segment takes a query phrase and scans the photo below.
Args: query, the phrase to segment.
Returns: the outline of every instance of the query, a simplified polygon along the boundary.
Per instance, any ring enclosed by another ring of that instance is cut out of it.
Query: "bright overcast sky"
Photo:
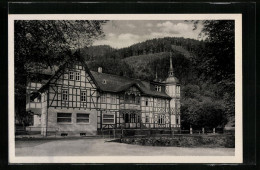
[[[127,47],[133,44],[155,38],[172,37],[182,37],[187,38],[198,39],[198,36],[202,28],[202,24],[199,24],[197,29],[193,30],[193,22],[177,21],[173,20],[169,21],[164,20],[152,21],[148,20],[136,21],[130,20],[132,21],[109,21],[103,26],[103,30],[106,36],[102,39],[95,41],[93,45],[109,45],[114,48],[120,48]]]

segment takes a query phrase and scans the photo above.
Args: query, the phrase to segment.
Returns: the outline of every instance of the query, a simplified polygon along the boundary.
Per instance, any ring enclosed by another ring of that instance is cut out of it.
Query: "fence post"
[[[190,127],[190,134],[193,134],[192,129],[192,127]]]
[[[203,135],[205,131],[204,130],[204,126],[202,129],[202,133]]]
[[[215,134],[215,128],[213,128],[213,134]]]
[[[113,134],[115,140],[115,129],[113,129]]]

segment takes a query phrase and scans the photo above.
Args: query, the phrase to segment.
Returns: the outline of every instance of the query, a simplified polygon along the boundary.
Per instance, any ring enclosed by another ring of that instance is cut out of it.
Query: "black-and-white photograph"
[[[236,51],[238,37],[235,28],[235,22],[241,23],[239,16],[221,19],[211,19],[206,19],[206,13],[202,19],[170,15],[156,19],[147,15],[134,16],[137,19],[117,15],[117,20],[110,17],[93,18],[75,17],[66,19],[62,16],[56,19],[44,18],[12,18],[10,31],[13,37],[13,68],[12,81],[14,89],[13,113],[9,114],[9,121],[13,127],[9,134],[13,136],[10,154],[14,162],[59,162],[58,157],[88,157],[89,159],[68,160],[68,163],[73,162],[88,163],[102,157],[103,162],[109,162],[109,156],[114,163],[118,161],[112,157],[120,157],[125,159],[119,162],[141,162],[146,161],[152,163],[162,156],[168,158],[159,162],[182,162],[178,156],[196,157],[193,162],[209,162],[227,162],[240,162],[242,158],[242,146],[240,138],[242,134],[241,127],[242,111],[236,108],[241,99],[242,92],[236,84],[239,79],[235,76],[241,73],[236,68],[242,57]],[[238,47],[242,43],[238,41]]]

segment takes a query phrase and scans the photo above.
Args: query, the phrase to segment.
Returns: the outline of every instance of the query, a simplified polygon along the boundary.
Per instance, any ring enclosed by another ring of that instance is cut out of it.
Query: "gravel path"
[[[22,141],[16,141],[15,152],[16,156],[159,156],[157,155],[164,156],[234,156],[235,148],[195,148],[173,147],[141,146],[121,143],[111,142],[107,139],[63,139],[61,140],[44,140]]]

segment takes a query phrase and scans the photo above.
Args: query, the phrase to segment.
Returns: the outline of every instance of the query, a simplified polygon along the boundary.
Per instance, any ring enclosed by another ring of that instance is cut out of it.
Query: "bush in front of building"
[[[235,139],[234,135],[177,135],[175,136],[154,137],[126,137],[122,138],[120,142],[130,144],[140,145],[151,146],[166,146],[187,147],[215,147],[234,148],[235,146]]]

